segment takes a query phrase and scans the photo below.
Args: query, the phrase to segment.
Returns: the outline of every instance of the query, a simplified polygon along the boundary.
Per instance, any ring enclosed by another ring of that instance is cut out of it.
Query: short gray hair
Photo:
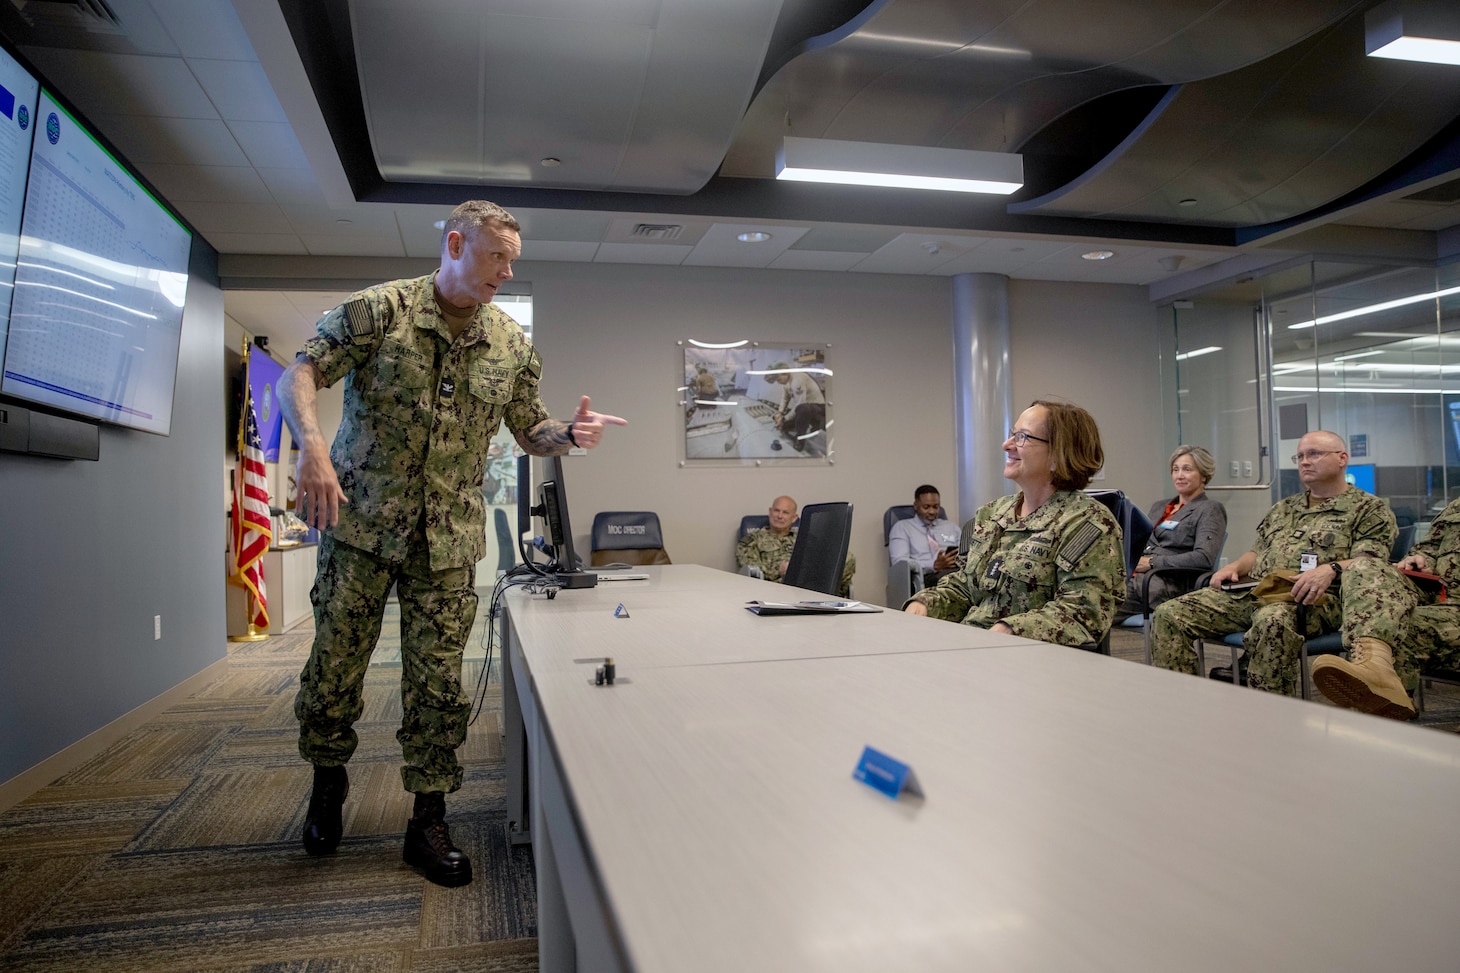
[[[1171,455],[1168,465],[1168,471],[1182,455],[1190,456],[1200,475],[1204,486],[1211,480],[1215,473],[1216,467],[1214,458],[1208,450],[1200,446],[1180,445]]]
[[[443,248],[446,236],[451,232],[455,231],[468,238],[480,227],[490,222],[495,222],[507,228],[520,233],[521,227],[517,219],[497,204],[483,200],[468,200],[455,207],[445,221],[443,229]]]

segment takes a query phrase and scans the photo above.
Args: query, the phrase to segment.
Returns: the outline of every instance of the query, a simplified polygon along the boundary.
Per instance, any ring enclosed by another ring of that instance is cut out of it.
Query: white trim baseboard
[[[0,813],[13,807],[53,781],[79,766],[170,707],[226,673],[229,661],[226,655],[199,672],[121,716],[25,771],[0,784]]]

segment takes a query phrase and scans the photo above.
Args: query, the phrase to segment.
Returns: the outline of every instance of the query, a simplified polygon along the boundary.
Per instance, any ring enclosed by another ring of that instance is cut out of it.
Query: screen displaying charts
[[[39,85],[38,81],[4,50],[0,48],[0,363],[4,358],[8,317],[12,298],[28,164]]]
[[[0,391],[17,398],[164,435],[169,431],[192,234],[162,205],[63,106],[42,89],[34,112],[32,148]]]

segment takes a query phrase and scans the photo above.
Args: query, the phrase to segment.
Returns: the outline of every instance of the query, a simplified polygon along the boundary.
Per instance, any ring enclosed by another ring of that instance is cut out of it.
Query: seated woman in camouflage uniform
[[[1020,492],[981,506],[975,516],[966,557],[959,570],[913,596],[904,607],[906,611],[1069,646],[1097,642],[1107,633],[1125,586],[1120,526],[1101,503],[1080,492],[1104,463],[1098,428],[1088,412],[1072,404],[1038,400],[1022,413],[1004,443],[1004,476],[1018,484]]]

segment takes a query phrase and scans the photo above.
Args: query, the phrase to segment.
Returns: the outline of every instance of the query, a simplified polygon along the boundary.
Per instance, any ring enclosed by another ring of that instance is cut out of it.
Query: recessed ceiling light
[[[761,231],[747,231],[737,235],[736,239],[741,242],[748,243],[759,243],[768,241],[772,238],[772,234]]]
[[[1094,261],[1106,260],[1115,256],[1115,252],[1108,250],[1094,250],[1082,254],[1082,259]]]
[[[1184,207],[1191,207],[1197,205],[1198,201],[1194,198],[1184,198],[1179,201],[1177,205]]]
[[[562,165],[561,159],[555,157],[546,157],[540,160],[541,167],[554,168]]]
[[[439,230],[444,230],[446,221],[443,219],[432,222],[434,227]]]

